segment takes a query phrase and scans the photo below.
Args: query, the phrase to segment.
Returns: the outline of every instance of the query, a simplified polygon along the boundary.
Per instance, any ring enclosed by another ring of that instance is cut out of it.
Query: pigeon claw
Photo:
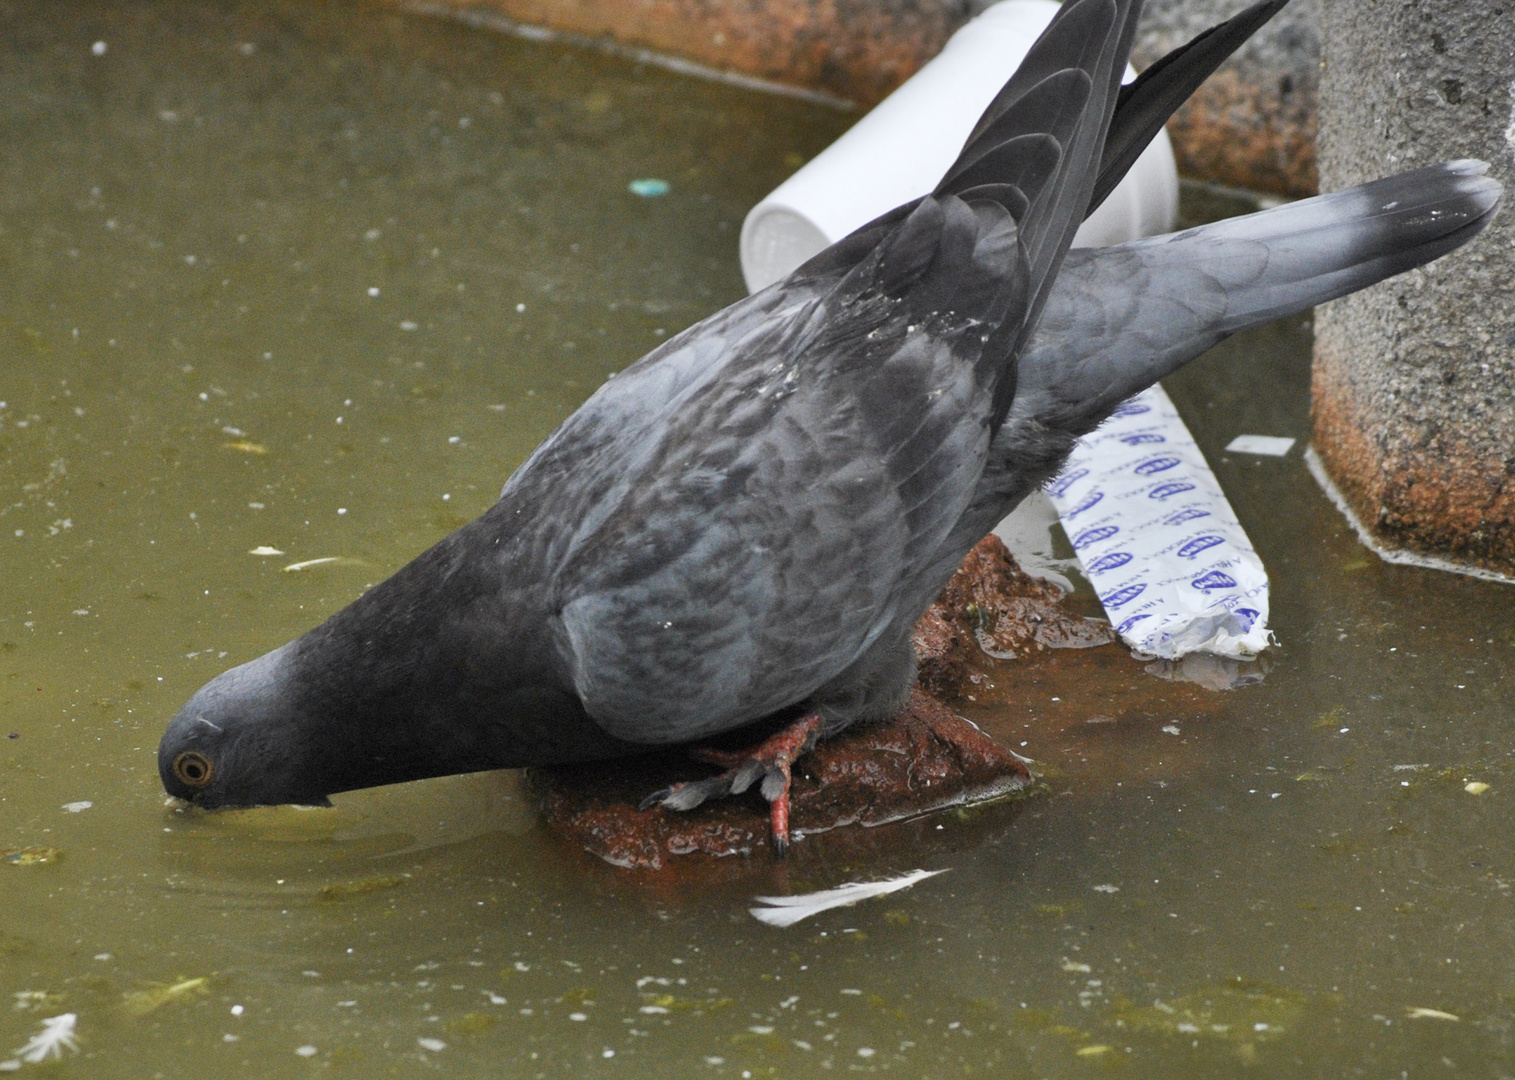
[[[771,832],[776,853],[780,858],[786,855],[790,845],[789,825],[790,805],[789,796],[793,763],[816,744],[823,723],[819,714],[807,714],[750,749],[742,751],[725,751],[702,747],[691,752],[697,759],[725,768],[721,774],[704,779],[677,783],[653,793],[639,803],[640,811],[658,805],[673,811],[688,811],[711,799],[744,792],[761,779],[759,790],[770,805]]]

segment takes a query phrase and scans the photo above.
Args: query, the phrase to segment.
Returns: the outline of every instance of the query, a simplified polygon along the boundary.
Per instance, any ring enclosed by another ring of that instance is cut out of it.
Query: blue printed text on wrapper
[[[1239,657],[1252,656],[1268,646],[1268,576],[1202,455],[1163,389],[1155,386],[1122,404],[1105,424],[1079,442],[1062,473],[1046,486],[1077,554],[1119,634],[1129,644],[1143,653],[1173,659],[1198,650]]]

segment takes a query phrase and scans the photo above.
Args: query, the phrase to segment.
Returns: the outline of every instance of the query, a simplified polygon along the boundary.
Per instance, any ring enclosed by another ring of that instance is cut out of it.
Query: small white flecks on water
[[[257,556],[274,556],[285,555],[284,551],[268,545],[259,545],[261,546],[249,550],[249,554]]]
[[[102,40],[97,40],[92,45],[90,50],[93,56],[100,57],[106,55],[108,50],[108,46],[106,42]]]
[[[299,1056],[308,1058],[314,1056],[318,1051],[316,1047],[312,1045],[307,1044],[296,1048],[295,1053]]]
[[[1460,1022],[1460,1016],[1438,1009],[1423,1007],[1407,1007],[1406,1012],[1407,1019],[1432,1019],[1453,1022]]]
[[[1119,886],[1111,884],[1101,884],[1093,887],[1093,891],[1109,894],[1113,894],[1120,891]]]
[[[63,805],[62,809],[70,813],[78,813],[92,808],[94,804],[88,800],[81,800],[79,801],[71,802]]]
[[[439,1052],[446,1048],[447,1044],[442,1040],[436,1038],[426,1037],[418,1037],[417,1042],[423,1049],[433,1052]]]
[[[404,320],[399,323],[399,327],[402,331],[411,332],[415,331],[419,328],[418,323],[412,320]]]

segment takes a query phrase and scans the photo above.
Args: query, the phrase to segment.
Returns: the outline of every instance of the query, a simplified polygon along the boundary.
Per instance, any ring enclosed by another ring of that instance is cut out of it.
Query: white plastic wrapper
[[[1204,458],[1165,392],[1156,385],[1124,403],[1108,421],[1078,443],[1063,472],[1046,486],[1064,528],[1120,637],[1140,653],[1172,660],[1199,651],[1237,658],[1253,657],[1269,645],[1267,574]]]

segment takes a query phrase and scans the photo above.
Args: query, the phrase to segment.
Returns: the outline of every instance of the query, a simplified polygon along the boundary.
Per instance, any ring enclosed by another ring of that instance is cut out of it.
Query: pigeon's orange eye
[[[198,751],[185,751],[176,757],[172,766],[173,773],[182,782],[188,786],[197,788],[206,786],[211,781],[213,773],[213,765],[210,759]]]

